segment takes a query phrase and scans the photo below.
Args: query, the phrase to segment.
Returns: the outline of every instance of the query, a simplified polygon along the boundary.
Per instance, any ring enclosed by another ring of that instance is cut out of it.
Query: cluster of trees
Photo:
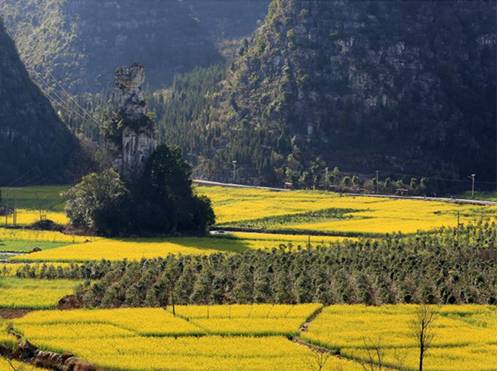
[[[207,256],[172,256],[153,260],[90,263],[81,266],[60,268],[56,278],[70,278],[89,279],[76,291],[87,307],[154,306],[164,306],[174,304],[255,303],[296,303],[319,302],[326,304],[339,303],[364,303],[370,305],[404,303],[489,303],[496,304],[496,224],[480,224],[407,237],[390,235],[378,240],[346,241],[329,246],[318,246],[301,249],[280,248],[269,251],[249,251],[238,255],[218,254]],[[25,266],[16,273],[21,277],[42,277],[42,269]]]
[[[404,176],[400,178],[384,177],[379,177],[378,174],[369,176],[363,175],[361,176],[343,172],[336,166],[332,168],[327,166],[325,162],[321,161],[315,161],[305,170],[293,172],[288,169],[286,171],[286,180],[291,183],[294,187],[310,189],[330,189],[343,192],[361,192],[387,194],[391,194],[400,193],[412,195],[423,195],[437,191],[439,187],[438,184],[426,177],[416,177]]]
[[[102,235],[141,235],[182,233],[186,232],[200,234],[206,233],[209,226],[215,223],[215,217],[209,198],[193,194],[191,178],[191,168],[182,158],[180,150],[160,145],[147,160],[142,175],[126,183],[116,171],[111,168],[100,173],[92,173],[84,177],[82,181],[66,192],[66,212],[73,226]]]

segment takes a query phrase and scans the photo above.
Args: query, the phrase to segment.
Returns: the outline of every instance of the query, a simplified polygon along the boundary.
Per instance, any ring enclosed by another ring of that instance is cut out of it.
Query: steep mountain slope
[[[271,0],[183,0],[186,5],[190,8],[193,15],[202,23],[212,36],[214,40],[220,41],[228,39],[238,39],[252,34],[256,28],[258,21],[264,21],[267,11]]]
[[[198,124],[203,140],[187,150],[200,153],[197,174],[208,178],[231,179],[232,160],[237,160],[239,168],[239,180],[271,183],[294,179],[311,167],[322,169],[338,165],[344,170],[370,174],[379,169],[385,174],[432,175],[461,178],[475,171],[483,178],[494,180],[496,172],[496,4],[490,1],[355,1],[273,0],[264,24],[241,49],[238,57],[232,65],[207,122]]]
[[[0,185],[13,184],[17,185],[31,183],[58,183],[66,181],[71,178],[72,173],[70,167],[80,154],[78,142],[59,119],[50,104],[30,78],[18,56],[14,43],[7,34],[0,19],[0,179]]]
[[[149,0],[145,2],[137,0],[0,0],[0,13],[4,16],[6,24],[18,46],[22,59],[29,69],[36,71],[33,77],[46,82],[51,88],[56,87],[55,79],[61,82],[62,86],[73,93],[96,91],[101,91],[109,86],[114,69],[118,66],[139,62],[145,66],[150,84],[154,88],[168,85],[175,73],[188,71],[196,66],[204,66],[220,60],[220,56],[206,29],[191,14],[187,6],[178,0]]]

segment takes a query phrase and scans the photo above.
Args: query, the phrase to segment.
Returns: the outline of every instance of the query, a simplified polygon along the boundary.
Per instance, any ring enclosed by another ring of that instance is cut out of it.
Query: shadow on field
[[[113,240],[122,242],[143,244],[158,243],[158,244],[165,243],[170,243],[182,247],[199,250],[212,250],[222,252],[240,253],[249,250],[250,248],[247,240],[230,235],[224,236],[215,236],[193,237],[168,237],[146,238],[118,238],[120,239],[113,238]]]

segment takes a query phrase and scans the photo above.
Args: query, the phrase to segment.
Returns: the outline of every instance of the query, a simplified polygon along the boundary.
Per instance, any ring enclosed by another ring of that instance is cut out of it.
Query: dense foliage
[[[83,228],[104,234],[111,234],[117,230],[125,218],[123,207],[125,206],[128,193],[125,183],[121,180],[119,174],[112,169],[108,169],[99,174],[93,173],[87,175],[76,185],[68,190],[65,194],[67,201],[65,209],[66,213],[74,227]]]
[[[205,233],[209,225],[214,224],[215,219],[210,200],[206,197],[195,195],[192,190],[190,166],[182,159],[180,150],[161,145],[152,154],[147,161],[142,176],[131,182],[124,182],[118,173],[111,169],[85,176],[80,183],[71,188],[66,194],[67,201],[66,212],[73,226],[103,235],[131,235],[170,234],[180,232]]]
[[[276,184],[325,173],[325,168],[337,165],[349,172],[361,172],[370,176],[377,170],[392,177],[396,174],[462,179],[475,171],[493,182],[496,176],[496,20],[496,4],[488,1],[461,2],[377,1],[282,1],[274,0],[264,23],[249,40],[242,43],[239,54],[230,67],[202,132],[194,131],[199,137],[193,152],[209,159],[209,163],[200,162],[196,168],[208,179],[232,180],[232,161],[236,159],[239,170],[238,179],[242,182]]]
[[[432,234],[420,234],[409,237],[389,235],[379,240],[346,241],[329,246],[318,246],[301,249],[283,247],[269,251],[251,251],[236,255],[218,254],[207,256],[172,256],[162,259],[110,263],[106,261],[56,268],[23,266],[16,274],[21,277],[99,279],[95,282],[88,281],[77,293],[89,307],[162,306],[173,303],[181,304],[242,303],[304,303],[308,302],[381,304],[386,303],[496,303],[496,224],[483,224],[452,229],[442,229]]]

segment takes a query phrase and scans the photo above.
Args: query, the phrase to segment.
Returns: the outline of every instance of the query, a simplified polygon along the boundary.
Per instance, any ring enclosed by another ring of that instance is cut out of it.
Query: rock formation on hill
[[[71,165],[78,160],[82,161],[77,165],[84,167],[77,139],[72,135],[59,118],[48,101],[36,85],[32,82],[19,57],[13,41],[9,37],[0,19],[0,185],[51,184],[62,183],[71,180],[74,174],[71,170]]]
[[[138,175],[141,175],[145,162],[153,152],[156,147],[154,128],[154,123],[146,114],[146,105],[143,90],[143,86],[145,79],[144,68],[142,65],[134,64],[128,67],[121,67],[116,70],[113,92],[111,97],[111,101],[113,106],[113,126],[118,129],[117,134],[117,149],[114,164],[123,178],[127,180],[131,180]]]
[[[238,57],[232,65],[207,123],[207,129],[200,134],[201,140],[193,150],[203,159],[209,159],[209,165],[198,169],[198,173],[210,178],[231,179],[231,160],[238,160],[240,181],[256,182],[261,180],[269,182],[295,176],[311,166],[339,166],[344,170],[371,174],[378,170],[386,174],[407,174],[463,178],[475,171],[492,181],[496,177],[496,3],[491,1],[365,1],[273,0],[265,22],[248,42],[242,45]]]

